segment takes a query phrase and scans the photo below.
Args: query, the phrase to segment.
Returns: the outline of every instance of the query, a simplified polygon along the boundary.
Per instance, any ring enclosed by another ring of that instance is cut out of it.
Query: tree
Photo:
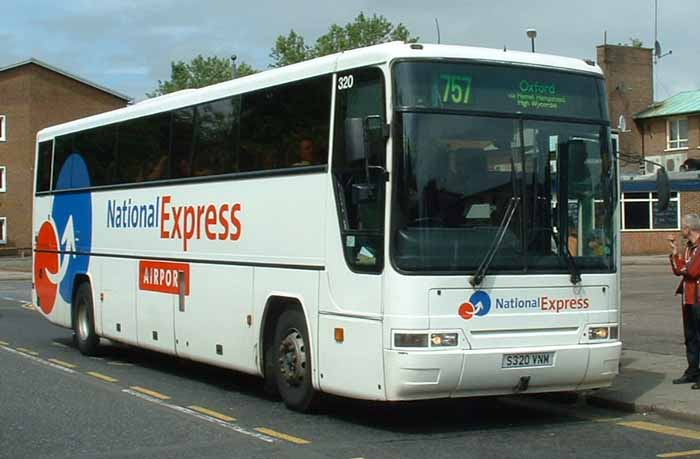
[[[628,46],[634,47],[637,48],[641,48],[643,45],[643,43],[641,39],[632,37],[631,39],[630,37],[630,43]]]
[[[181,61],[171,63],[171,79],[166,81],[159,80],[157,89],[151,93],[146,93],[147,97],[155,97],[188,88],[198,88],[217,83],[230,80],[232,73],[232,64],[229,58],[222,58],[215,56],[205,58],[201,55],[200,54],[188,63]],[[249,75],[258,72],[246,63],[242,62],[237,67],[236,77]]]
[[[270,56],[273,60],[271,67],[279,67],[306,60],[311,57],[311,49],[305,43],[303,37],[299,35],[292,29],[287,37],[279,35],[276,40],[275,45],[272,49]]]
[[[336,24],[331,25],[327,33],[319,37],[312,48],[306,45],[303,38],[292,30],[287,37],[282,36],[278,37],[270,55],[273,60],[271,67],[278,67],[338,52],[397,40],[409,42],[417,42],[419,37],[412,37],[407,28],[401,22],[395,26],[383,16],[375,14],[371,17],[367,17],[361,12],[354,20],[343,27]]]

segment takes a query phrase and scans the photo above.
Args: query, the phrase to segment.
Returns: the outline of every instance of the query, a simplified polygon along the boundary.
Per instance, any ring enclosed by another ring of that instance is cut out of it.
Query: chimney
[[[633,116],[649,107],[653,102],[653,50],[649,48],[605,44],[597,47],[597,60],[606,77],[606,86],[609,102],[609,112],[612,128],[617,129],[621,123],[625,126],[625,132],[621,131],[619,135],[619,151],[624,154],[643,157],[642,140],[642,134],[640,128],[634,121]],[[624,117],[624,123],[619,122],[621,116]]]

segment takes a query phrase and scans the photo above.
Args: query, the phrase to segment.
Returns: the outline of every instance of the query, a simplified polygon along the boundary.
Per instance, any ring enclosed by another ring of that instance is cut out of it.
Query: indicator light
[[[590,327],[589,330],[589,340],[601,340],[608,339],[609,335],[609,327]]]
[[[431,346],[434,347],[449,347],[458,345],[458,333],[433,333],[430,338]]]

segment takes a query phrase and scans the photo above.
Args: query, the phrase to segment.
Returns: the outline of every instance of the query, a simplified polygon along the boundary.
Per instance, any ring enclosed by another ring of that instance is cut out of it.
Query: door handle
[[[185,312],[185,296],[186,288],[185,284],[186,280],[185,279],[185,275],[184,271],[178,271],[177,274],[178,287],[179,303],[179,312]]]

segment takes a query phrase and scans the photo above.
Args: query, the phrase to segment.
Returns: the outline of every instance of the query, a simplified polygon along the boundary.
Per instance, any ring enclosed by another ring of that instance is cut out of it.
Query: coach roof
[[[392,42],[338,53],[283,67],[270,70],[197,89],[187,89],[137,103],[130,106],[47,128],[38,132],[39,140],[112,123],[199,104],[205,102],[316,76],[359,67],[383,63],[399,58],[422,58],[461,59],[497,63],[509,63],[552,68],[587,73],[602,76],[602,72],[598,66],[579,59],[525,52],[462,46],[422,44],[411,44],[400,42]]]

